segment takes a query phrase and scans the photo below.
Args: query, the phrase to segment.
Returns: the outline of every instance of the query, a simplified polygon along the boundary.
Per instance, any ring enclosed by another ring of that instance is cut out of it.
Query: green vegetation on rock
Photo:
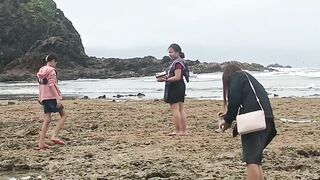
[[[53,20],[57,12],[56,9],[56,5],[53,1],[49,0],[29,0],[28,2],[21,4],[18,10],[19,14],[22,15],[30,15],[35,23],[37,24],[41,23],[45,23]]]

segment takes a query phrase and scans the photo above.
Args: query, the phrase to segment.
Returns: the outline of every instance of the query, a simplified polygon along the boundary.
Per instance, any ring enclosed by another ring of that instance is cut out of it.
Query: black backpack
[[[190,73],[189,68],[186,62],[184,61],[183,63],[185,67],[183,75],[188,83],[189,83],[189,81]]]

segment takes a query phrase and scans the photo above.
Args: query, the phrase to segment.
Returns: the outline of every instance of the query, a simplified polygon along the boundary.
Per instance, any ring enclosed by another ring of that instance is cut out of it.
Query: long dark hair
[[[242,71],[242,69],[238,66],[235,64],[231,64],[227,65],[224,69],[222,78],[223,86],[223,94],[224,106],[227,107],[227,100],[228,90],[230,82],[231,76],[235,73],[239,71]]]
[[[177,44],[171,44],[168,49],[171,48],[176,52],[178,52],[180,57],[181,58],[185,58],[185,55],[182,51],[181,47]]]

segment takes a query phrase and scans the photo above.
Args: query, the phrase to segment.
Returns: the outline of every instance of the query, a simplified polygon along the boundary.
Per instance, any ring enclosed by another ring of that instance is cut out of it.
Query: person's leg
[[[260,180],[260,169],[258,165],[256,164],[247,164],[247,180]]]
[[[44,119],[41,129],[39,142],[38,146],[40,149],[43,148],[47,147],[48,145],[45,144],[45,140],[46,134],[48,130],[48,127],[51,121],[51,113],[45,113],[44,115]]]
[[[56,126],[53,132],[53,137],[52,135],[51,140],[59,140],[59,135],[60,131],[63,127],[66,120],[67,116],[66,112],[63,110],[60,112],[59,113],[61,117],[56,124]]]
[[[181,129],[181,116],[179,110],[179,103],[174,103],[176,104],[170,104],[171,109],[173,117],[172,117],[173,119],[174,125],[175,123],[176,133],[180,133]]]
[[[187,133],[187,117],[184,107],[184,103],[179,103],[179,110],[181,118],[181,124],[180,122],[181,126],[181,135],[186,135]]]
[[[266,178],[265,179],[263,172],[262,167],[263,166],[259,165],[260,179],[261,180],[265,180]]]

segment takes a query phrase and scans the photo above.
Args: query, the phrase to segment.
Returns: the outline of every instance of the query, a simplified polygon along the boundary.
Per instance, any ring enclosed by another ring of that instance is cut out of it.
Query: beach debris
[[[131,97],[139,97],[140,98],[145,96],[145,94],[141,93],[137,93],[139,94],[129,94],[125,95],[117,94],[118,95],[112,97],[116,98]]]
[[[157,178],[170,178],[172,175],[172,173],[166,171],[160,170],[155,170],[157,171],[148,172],[150,173],[146,174],[146,179]]]
[[[28,180],[32,178],[31,176],[25,176],[27,177],[22,177],[21,180]]]
[[[299,155],[301,155],[307,158],[311,157],[320,156],[320,151],[314,150],[298,150],[297,153]]]
[[[280,118],[280,121],[284,122],[293,123],[315,123],[318,121],[312,120],[296,120],[292,119]]]
[[[89,159],[93,158],[94,155],[92,153],[88,153],[84,155],[84,158]]]
[[[94,130],[98,128],[98,124],[91,124],[90,127],[91,130]]]
[[[108,178],[106,177],[98,177],[97,180],[108,180]]]
[[[39,132],[39,130],[37,126],[31,125],[17,132],[17,137],[21,137],[30,136],[37,135]]]
[[[8,105],[15,105],[17,103],[10,101],[9,100]]]
[[[11,160],[2,160],[4,161],[0,162],[0,171],[9,171],[13,170],[14,166],[14,162]]]

